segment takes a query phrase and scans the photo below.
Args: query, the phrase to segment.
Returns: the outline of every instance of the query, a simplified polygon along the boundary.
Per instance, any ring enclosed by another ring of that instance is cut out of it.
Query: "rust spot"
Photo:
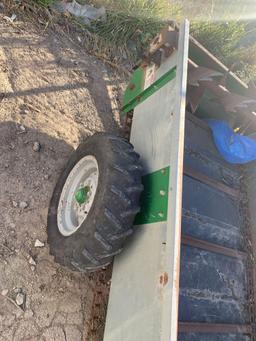
[[[142,61],[140,67],[144,69],[145,72],[145,69],[149,66],[150,60],[146,60],[146,59]],[[146,56],[143,58],[148,58]]]
[[[164,286],[168,283],[168,275],[165,271],[161,276],[160,274],[160,283],[163,287]]]
[[[129,88],[130,90],[134,90],[136,87],[134,83],[130,83]]]

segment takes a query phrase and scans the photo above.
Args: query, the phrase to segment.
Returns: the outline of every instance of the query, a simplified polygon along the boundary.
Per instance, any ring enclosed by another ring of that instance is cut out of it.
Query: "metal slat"
[[[229,248],[212,243],[201,240],[187,236],[182,236],[181,241],[183,245],[186,245],[194,247],[208,251],[224,255],[229,257],[245,259],[247,255],[246,254],[245,252],[240,251]]]
[[[238,198],[239,196],[239,191],[224,184],[214,179],[196,171],[188,167],[185,167],[184,170],[184,174],[201,182],[215,188],[220,191],[225,193],[233,197]]]
[[[228,324],[217,324],[205,323],[183,322],[179,322],[179,333],[229,333],[234,334],[238,333],[243,334],[252,334],[252,328],[250,325]]]
[[[211,133],[211,130],[207,123],[201,119],[197,117],[193,114],[188,111],[186,111],[186,119],[190,120],[192,122],[203,129],[204,129],[210,133]]]

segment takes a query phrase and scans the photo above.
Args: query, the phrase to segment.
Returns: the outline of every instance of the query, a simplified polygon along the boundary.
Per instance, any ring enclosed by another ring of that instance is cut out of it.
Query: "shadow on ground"
[[[8,121],[0,124],[0,208],[0,291],[8,289],[8,294],[0,297],[0,340],[42,340],[75,341],[90,340],[86,337],[91,333],[96,336],[95,340],[101,340],[104,327],[104,318],[107,295],[106,272],[101,272],[92,276],[70,272],[54,263],[48,249],[46,231],[47,214],[49,202],[54,186],[61,171],[64,167],[74,148],[63,140],[52,137],[47,134],[35,129]],[[25,294],[24,310],[14,304],[18,289]],[[41,147],[39,153],[33,150],[33,142],[39,142]],[[39,248],[35,247],[36,238],[46,245]],[[19,208],[20,202],[26,202],[29,206],[24,209]],[[93,330],[98,326],[98,331]]]
[[[54,34],[43,39],[38,36],[36,41],[32,35],[25,38],[7,37],[0,37],[0,43],[4,56],[8,64],[8,81],[10,85],[9,89],[2,89],[1,92],[0,100],[6,100],[14,98],[26,98],[33,97],[37,95],[49,95],[48,97],[61,95],[65,100],[59,99],[60,110],[63,106],[65,101],[72,95],[76,97],[76,103],[73,102],[71,108],[69,103],[68,107],[70,111],[81,124],[85,125],[88,118],[86,102],[89,96],[96,110],[96,113],[100,120],[102,125],[101,130],[115,132],[119,131],[118,116],[113,114],[118,112],[115,92],[117,80],[113,77],[113,71],[100,62],[79,49],[76,45]],[[24,55],[24,50],[31,50],[30,56]],[[38,54],[34,53],[38,50]],[[90,130],[90,123],[88,127]]]

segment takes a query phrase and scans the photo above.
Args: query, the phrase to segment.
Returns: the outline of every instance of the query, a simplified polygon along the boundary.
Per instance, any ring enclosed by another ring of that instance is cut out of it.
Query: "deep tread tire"
[[[48,241],[50,248],[50,252],[54,257],[56,262],[74,271],[79,271],[86,272],[95,271],[111,263],[114,256],[122,251],[125,241],[133,232],[133,223],[135,216],[139,210],[139,200],[143,187],[141,183],[141,178],[142,168],[139,162],[139,156],[134,150],[132,145],[124,138],[103,133],[97,133],[89,138],[74,151],[59,179],[54,190],[51,200],[48,215]],[[70,236],[64,237],[59,231],[57,224],[57,209],[62,189],[69,174],[78,161],[86,155],[92,155],[97,159],[99,170],[99,175],[98,186],[92,206],[86,219],[78,230]]]

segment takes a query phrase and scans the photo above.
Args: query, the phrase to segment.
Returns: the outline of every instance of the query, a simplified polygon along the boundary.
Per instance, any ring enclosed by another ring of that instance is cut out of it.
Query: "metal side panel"
[[[245,265],[243,260],[234,257],[230,257],[186,245],[182,247],[181,258],[181,270],[182,268],[180,283],[180,299],[179,320],[187,322],[197,322],[236,324],[247,324],[248,318],[246,295],[246,284]]]
[[[250,337],[245,335],[234,334],[228,333],[229,334],[216,333],[212,335],[211,334],[203,333],[197,334],[199,333],[189,333],[185,334],[181,333],[179,336],[179,341],[227,341],[250,341]]]
[[[146,176],[158,174],[168,169],[167,186],[167,193],[161,190],[161,195],[168,195],[166,210],[166,219],[152,222],[148,221],[136,226],[134,236],[122,254],[115,259],[106,322],[104,341],[177,341],[180,255],[181,235],[182,186],[184,136],[185,108],[188,55],[189,25],[186,20],[179,31],[179,47],[159,69],[156,78],[177,64],[177,72],[176,77],[135,108],[131,136],[131,141],[134,145],[136,150],[141,156]],[[154,180],[149,182],[154,188]],[[165,216],[159,211],[159,217]]]

